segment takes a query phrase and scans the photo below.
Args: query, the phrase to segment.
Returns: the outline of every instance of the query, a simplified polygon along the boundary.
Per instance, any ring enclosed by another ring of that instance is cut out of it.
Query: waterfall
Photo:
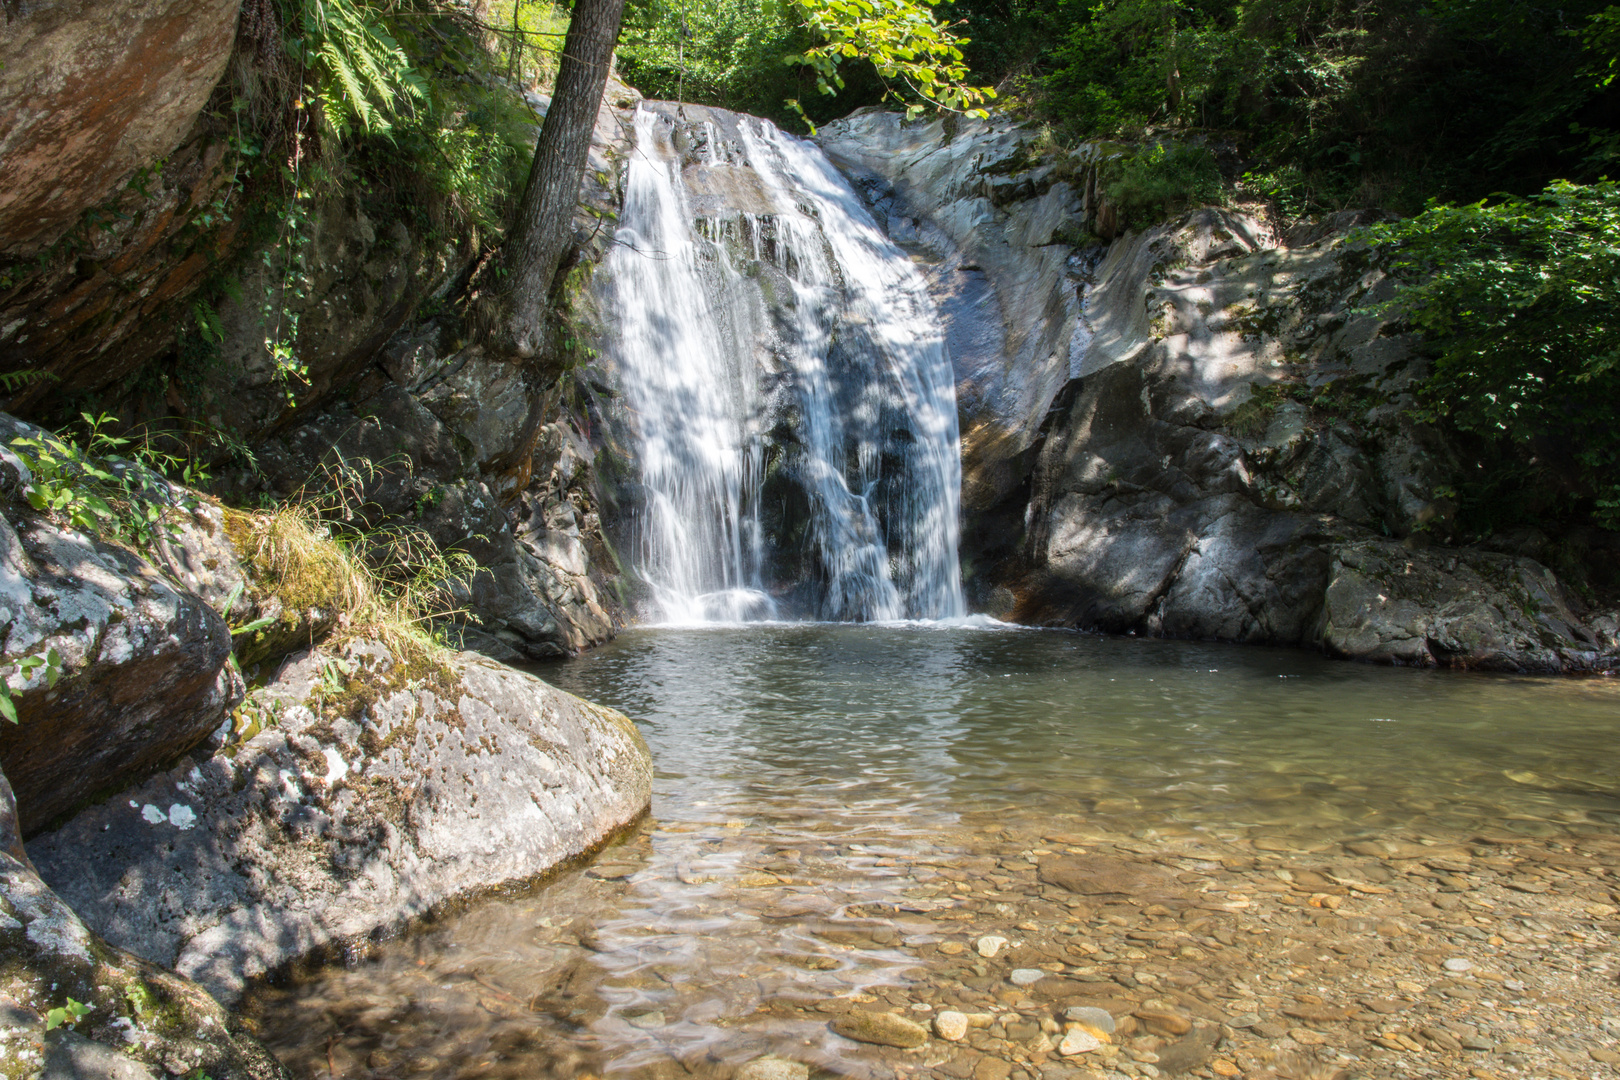
[[[648,588],[651,618],[671,622],[739,621],[791,617],[852,621],[959,617],[965,613],[958,563],[960,464],[953,376],[938,319],[917,269],[880,231],[852,188],[815,146],[758,119],[700,107],[647,103],[637,112],[635,154],[628,167],[623,215],[606,267],[613,327],[605,352],[616,368],[638,451],[641,497],[634,524],[633,568]]]

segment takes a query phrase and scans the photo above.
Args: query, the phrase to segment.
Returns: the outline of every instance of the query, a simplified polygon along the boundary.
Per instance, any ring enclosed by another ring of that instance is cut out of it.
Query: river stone
[[[1216,1044],[1220,1038],[1220,1028],[1213,1026],[1197,1028],[1181,1038],[1157,1049],[1158,1065],[1161,1074],[1176,1075],[1195,1071],[1203,1067],[1212,1056]]]
[[[1067,1032],[1057,1046],[1057,1052],[1065,1057],[1098,1050],[1102,1044],[1096,1037],[1080,1028],[1076,1028]]]
[[[1145,1006],[1136,1010],[1134,1014],[1150,1030],[1162,1035],[1171,1036],[1178,1036],[1188,1033],[1192,1028],[1192,1022],[1187,1016],[1176,1010],[1161,1007]]]
[[[1448,971],[1460,973],[1472,970],[1473,965],[1468,959],[1457,957],[1445,959],[1442,966]]]
[[[1111,1035],[1116,1029],[1116,1022],[1113,1015],[1105,1009],[1092,1006],[1076,1006],[1066,1009],[1064,1015],[1067,1020],[1082,1024],[1091,1029]]]
[[[1038,969],[1024,968],[1013,969],[1009,976],[1009,980],[1016,986],[1027,987],[1046,977],[1047,973]]]
[[[233,753],[180,767],[84,812],[58,831],[33,839],[28,850],[42,873],[98,932],[116,944],[197,979],[226,1002],[239,996],[247,980],[324,945],[359,940],[453,899],[536,877],[607,842],[644,813],[650,802],[651,765],[645,744],[629,719],[471,653],[453,654],[412,689],[379,646],[356,642],[339,655],[311,654],[296,659],[247,703],[276,721]],[[315,699],[325,673],[347,687],[333,698]],[[184,824],[164,810],[179,804],[194,815]]]
[[[961,1041],[965,1037],[969,1027],[969,1021],[967,1015],[955,1010],[944,1010],[935,1015],[933,1022],[934,1031],[942,1039],[953,1042]]]
[[[928,1030],[910,1019],[893,1013],[882,1013],[856,1009],[835,1018],[830,1025],[836,1034],[859,1042],[890,1046],[906,1049],[920,1046],[928,1041]]]
[[[977,952],[984,958],[994,958],[1008,943],[1007,939],[998,935],[985,935],[978,939],[975,946]]]
[[[1041,860],[1039,867],[1039,880],[1084,895],[1101,895],[1120,894],[1129,896],[1162,897],[1180,891],[1178,884],[1168,873],[1149,864],[1103,856],[1071,856]]]
[[[743,1065],[736,1075],[736,1080],[808,1080],[810,1067],[801,1063],[773,1057],[766,1057],[753,1060]]]

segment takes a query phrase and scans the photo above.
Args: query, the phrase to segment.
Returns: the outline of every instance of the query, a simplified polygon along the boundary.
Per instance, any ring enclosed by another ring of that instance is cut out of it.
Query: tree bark
[[[619,32],[624,0],[576,0],[553,92],[519,208],[502,252],[503,282],[499,312],[487,343],[492,351],[525,360],[535,358],[543,350],[546,306],[556,275],[572,236],[574,217],[596,119],[609,73],[613,50]]]

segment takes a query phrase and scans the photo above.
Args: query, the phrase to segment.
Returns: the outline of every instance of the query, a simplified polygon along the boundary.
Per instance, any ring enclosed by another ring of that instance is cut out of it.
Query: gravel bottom
[[[969,815],[944,832],[750,823],[654,825],[586,870],[526,897],[489,902],[350,965],[295,974],[251,997],[245,1018],[302,1076],[339,1078],[602,1076],[784,1080],[812,1077],[1091,1080],[1157,1076],[1327,1078],[1376,1077],[1609,1077],[1620,1075],[1620,958],[1620,837],[1600,827],[1559,827],[1550,835],[1371,836],[1353,839],[1171,828],[1121,832],[1006,814]]]

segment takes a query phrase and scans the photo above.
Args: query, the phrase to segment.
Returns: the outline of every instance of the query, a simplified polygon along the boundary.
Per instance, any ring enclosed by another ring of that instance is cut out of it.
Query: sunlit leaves
[[[1593,500],[1600,523],[1620,528],[1620,305],[1620,184],[1608,181],[1585,186],[1558,181],[1532,198],[1501,198],[1464,206],[1434,206],[1415,218],[1367,229],[1363,236],[1388,253],[1388,264],[1400,283],[1395,297],[1381,308],[1404,314],[1436,351],[1422,395],[1424,418],[1446,422],[1484,439],[1511,444],[1532,460],[1546,479],[1572,486],[1580,497]]]
[[[305,66],[318,73],[321,113],[328,126],[342,136],[356,125],[368,133],[387,134],[395,117],[413,103],[428,99],[428,85],[413,68],[408,55],[383,24],[379,13],[360,0],[305,0],[301,6],[302,35],[289,41],[290,50]]]
[[[968,39],[957,36],[954,24],[936,19],[933,0],[798,0],[805,23],[822,43],[790,58],[790,62],[805,65],[815,73],[818,92],[830,95],[845,87],[839,68],[847,60],[863,58],[871,63],[886,87],[886,96],[906,101],[908,116],[915,117],[930,107],[980,117],[988,116],[983,105],[997,96],[991,87],[969,85],[970,72],[960,48]],[[803,116],[797,101],[788,104]]]

